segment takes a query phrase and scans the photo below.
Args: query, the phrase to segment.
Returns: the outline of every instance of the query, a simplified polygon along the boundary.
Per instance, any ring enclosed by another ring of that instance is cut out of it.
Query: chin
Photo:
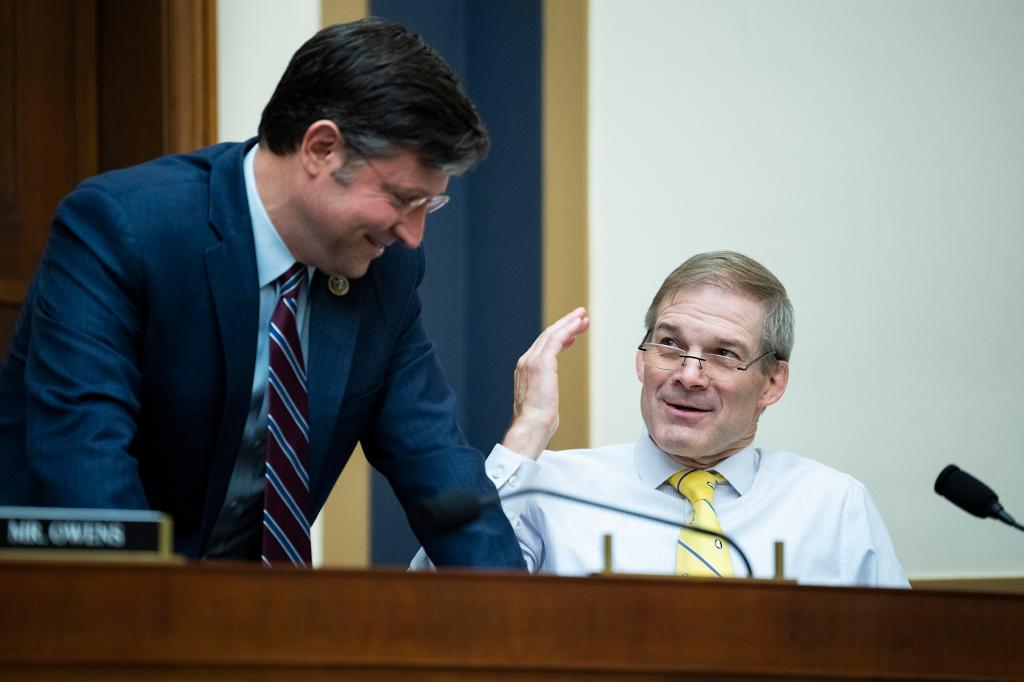
[[[366,275],[370,266],[370,262],[364,262],[366,263],[352,264],[344,264],[334,270],[334,273],[345,277],[351,280],[358,279]]]
[[[701,439],[701,434],[696,432],[692,429],[673,424],[671,425],[665,425],[661,428],[656,427],[651,433],[652,437],[657,443],[662,444],[666,448],[671,448],[680,452],[699,447]]]
[[[691,453],[695,450],[694,443],[679,439],[669,437],[665,438],[661,438],[656,434],[651,434],[651,437],[655,444],[664,452],[674,457],[681,457],[690,459],[694,459]]]

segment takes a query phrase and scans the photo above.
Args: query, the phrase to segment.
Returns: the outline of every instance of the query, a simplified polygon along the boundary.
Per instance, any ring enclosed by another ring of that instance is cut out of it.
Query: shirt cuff
[[[488,456],[485,463],[487,475],[490,480],[501,493],[507,493],[518,489],[530,483],[536,475],[539,467],[537,462],[510,450],[498,442]]]

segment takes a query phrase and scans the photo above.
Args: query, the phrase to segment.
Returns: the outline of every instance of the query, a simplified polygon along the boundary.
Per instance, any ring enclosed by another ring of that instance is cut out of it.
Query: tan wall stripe
[[[577,306],[588,305],[587,116],[588,43],[587,38],[588,0],[546,0],[543,12],[543,254],[543,319],[546,326]],[[560,358],[560,428],[548,447],[555,449],[587,447],[589,443],[589,345],[585,335]]]
[[[368,0],[321,0],[321,25],[325,27],[331,25],[339,23],[345,23],[363,18],[368,15]]]
[[[323,567],[368,567],[370,562],[370,468],[360,447],[357,447],[321,512],[323,532]],[[321,25],[325,26],[352,21],[367,16],[368,10],[367,0],[321,0]]]

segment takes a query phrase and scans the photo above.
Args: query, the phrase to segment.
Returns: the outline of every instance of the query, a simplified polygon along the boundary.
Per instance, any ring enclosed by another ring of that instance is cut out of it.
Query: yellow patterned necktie
[[[676,549],[676,575],[729,577],[733,575],[731,558],[728,546],[721,539],[692,530],[693,526],[719,533],[722,531],[713,503],[715,487],[718,483],[726,480],[722,475],[712,471],[695,469],[681,471],[669,477],[668,482],[693,505],[693,512],[687,524],[679,532]]]

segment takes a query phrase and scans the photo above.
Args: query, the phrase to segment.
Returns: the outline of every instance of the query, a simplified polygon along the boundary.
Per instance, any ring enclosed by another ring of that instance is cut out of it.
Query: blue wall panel
[[[474,346],[468,357],[473,381],[465,394],[472,399],[464,428],[471,443],[485,452],[503,435],[511,417],[514,361],[530,346],[542,324],[541,87],[541,3],[473,0],[468,3],[467,39],[470,62],[465,82],[492,134],[492,156],[469,179],[468,273],[467,337]]]
[[[429,218],[426,235],[427,275],[420,290],[426,327],[437,347],[439,358],[459,399],[459,420],[470,443],[486,453],[503,434],[511,416],[512,376],[516,359],[532,342],[542,323],[541,127],[542,9],[540,0],[431,0],[372,0],[370,13],[399,22],[416,32],[441,53],[458,74],[490,130],[493,150],[483,164],[465,177],[450,181],[451,204]],[[405,565],[418,546],[386,481],[374,471],[372,486],[372,563]]]

